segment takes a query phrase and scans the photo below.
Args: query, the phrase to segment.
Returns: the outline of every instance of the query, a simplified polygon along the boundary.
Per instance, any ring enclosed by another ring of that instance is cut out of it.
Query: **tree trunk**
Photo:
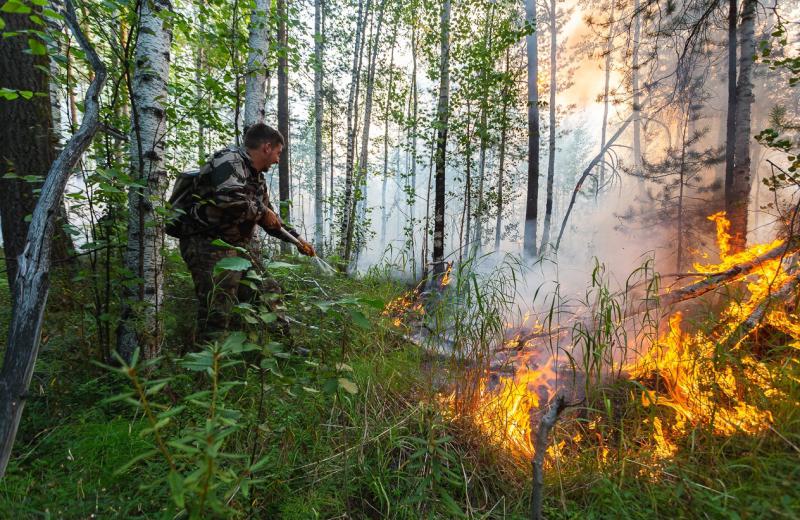
[[[435,165],[436,165],[433,250],[432,260],[434,277],[438,279],[445,272],[444,257],[445,220],[445,184],[446,152],[448,128],[449,93],[450,88],[449,79],[449,51],[450,0],[444,0],[441,13],[440,77],[439,98],[437,110],[437,131]]]
[[[464,235],[464,242],[462,246],[461,257],[469,257],[471,241],[471,232],[472,210],[471,204],[472,200],[472,173],[471,169],[472,149],[471,145],[472,143],[470,126],[471,120],[471,111],[470,98],[467,96],[466,105],[466,115],[465,132],[466,138],[465,149],[465,191],[464,195],[465,199],[462,211],[462,227],[467,226]]]
[[[605,147],[609,108],[610,77],[612,62],[612,54],[614,34],[614,17],[616,2],[612,0],[610,12],[609,31],[607,39],[605,62],[604,94],[603,97],[603,115],[601,125],[601,149]],[[599,192],[605,184],[605,160],[600,162],[599,172],[599,176],[597,184],[597,190],[595,194],[595,199],[597,199]]]
[[[611,137],[606,144],[594,158],[590,162],[586,169],[582,173],[572,193],[567,210],[563,218],[562,223],[556,243],[554,250],[558,251],[562,239],[573,207],[578,193],[584,182],[591,172],[603,158],[608,149],[612,146],[628,126],[631,122],[633,118],[633,113],[623,123]]]
[[[745,250],[749,201],[751,187],[750,150],[751,134],[751,109],[754,98],[753,93],[752,74],[755,51],[755,41],[754,34],[757,0],[743,0],[739,46],[740,53],[739,64],[739,71],[736,88],[736,114],[735,123],[736,133],[734,155],[734,164],[730,195],[726,200],[726,212],[731,224],[731,252],[736,253]]]
[[[394,72],[393,74],[397,26],[399,15],[396,13],[392,26],[392,37],[390,53],[389,71],[389,75],[384,118],[384,160],[381,199],[381,243],[385,245],[386,241],[386,230],[389,214],[386,205],[386,195],[388,180],[389,123],[391,116],[391,107],[394,94],[393,87]]]
[[[641,144],[641,107],[639,79],[639,54],[641,25],[640,4],[640,0],[635,0],[634,5],[634,36],[632,56],[632,75],[633,109],[634,116],[633,123],[633,147],[634,171],[640,181],[643,181],[642,174],[643,162]]]
[[[87,90],[84,106],[84,118],[79,129],[72,136],[62,151],[50,167],[34,211],[27,237],[19,262],[6,350],[0,375],[0,478],[4,476],[20,421],[39,349],[42,323],[49,290],[49,275],[52,239],[56,231],[55,214],[60,203],[70,172],[90,144],[98,127],[99,117],[99,95],[106,78],[106,68],[81,32],[70,0],[66,0],[66,20],[91,64],[94,71],[94,79]],[[3,17],[8,26],[11,15],[5,12]],[[12,39],[6,38],[4,44]]]
[[[277,96],[277,108],[278,130],[284,136],[285,146],[279,160],[279,212],[282,220],[287,223],[291,221],[290,214],[290,171],[289,162],[290,156],[289,113],[288,96],[289,92],[288,83],[288,32],[287,28],[288,10],[288,0],[277,0],[276,6],[278,27],[277,32],[278,47]],[[289,249],[287,242],[281,242],[281,249],[285,254]]]
[[[266,95],[267,61],[269,49],[269,30],[268,23],[270,7],[270,0],[255,0],[250,18],[248,49],[249,49],[246,68],[245,87],[245,100],[244,123],[245,127],[257,123],[263,123],[265,119]]]
[[[685,117],[683,124],[681,143],[681,151],[679,171],[679,186],[677,220],[677,247],[676,272],[682,272],[684,240],[683,242],[684,230],[684,188],[686,184],[686,159],[688,132],[689,123],[691,116],[691,103],[687,101]]]
[[[322,160],[323,146],[322,141],[323,107],[322,89],[323,75],[323,34],[321,29],[322,7],[322,0],[315,0],[315,17],[314,22],[315,26],[314,95],[315,135],[315,145],[314,149],[315,157],[315,198],[314,202],[315,220],[315,236],[314,240],[316,248],[321,250],[324,244],[323,197],[323,167]]]
[[[550,0],[550,80],[549,105],[549,134],[548,165],[546,191],[546,203],[543,230],[542,244],[539,251],[543,253],[549,244],[553,203],[554,165],[556,149],[555,145],[556,139],[556,93],[557,85],[556,81],[557,73],[557,19],[556,0]]]
[[[355,215],[359,215],[359,221],[364,221],[367,201],[366,180],[368,171],[369,132],[370,128],[374,87],[374,78],[382,24],[387,0],[383,0],[379,8],[377,24],[374,36],[371,40],[371,52],[368,56],[368,66],[365,98],[364,119],[362,133],[360,154],[358,164],[357,184],[358,188],[358,199],[351,207],[350,223],[348,230],[344,261],[349,262],[351,257],[355,227]],[[359,244],[356,249],[360,250]]]
[[[163,204],[167,182],[167,174],[163,167],[164,142],[166,131],[166,118],[165,105],[168,98],[167,83],[169,73],[172,32],[168,21],[172,8],[170,0],[154,0],[140,4],[139,19],[140,29],[137,34],[133,76],[130,86],[133,113],[130,143],[132,177],[137,180],[138,185],[131,188],[128,199],[129,207],[128,233],[124,264],[133,277],[124,287],[123,296],[124,300],[120,326],[117,332],[117,348],[123,359],[130,360],[136,348],[141,348],[143,359],[151,359],[159,355],[162,336],[160,314],[163,298],[163,222],[158,213]]]
[[[727,78],[728,86],[727,92],[728,96],[727,103],[725,151],[724,190],[726,209],[732,201],[734,180],[733,175],[735,146],[737,131],[736,124],[736,100],[737,56],[737,21],[738,17],[737,0],[729,0],[728,21],[728,74]]]
[[[526,36],[527,50],[527,82],[528,104],[527,112],[528,126],[528,161],[527,184],[523,250],[527,256],[534,257],[537,253],[538,199],[539,179],[539,146],[540,134],[539,130],[538,91],[537,79],[538,73],[538,49],[537,36],[535,32]],[[534,27],[537,21],[536,0],[526,0],[526,24]]]
[[[21,177],[36,176],[43,180],[56,156],[50,97],[26,94],[49,92],[50,88],[47,73],[49,66],[47,55],[35,55],[28,51],[28,31],[40,30],[28,14],[2,13],[6,24],[3,36],[0,40],[0,76],[4,88],[24,92],[12,100],[6,99],[0,100],[0,166],[0,216],[7,277],[10,287],[13,292],[17,271],[17,257],[22,253],[29,227],[26,217],[33,212],[37,198],[33,190],[40,185],[41,181],[29,182]],[[56,231],[56,258],[60,260],[65,258],[68,237],[59,226]],[[18,31],[22,34],[7,36]]]
[[[418,38],[416,20],[414,20],[412,31],[412,73],[411,78],[412,102],[411,149],[411,181],[410,194],[409,198],[411,202],[409,210],[410,218],[410,256],[412,260],[412,273],[416,276],[415,246],[414,239],[416,198],[418,157],[417,153],[418,121],[418,98],[417,71]]]
[[[328,100],[330,108],[329,109],[330,132],[329,139],[329,177],[328,210],[328,246],[331,253],[334,249],[334,186],[335,164],[334,147],[335,137],[334,139],[335,128],[333,104],[333,84],[329,87],[331,92]]]
[[[351,225],[349,218],[353,201],[353,188],[354,174],[353,167],[355,152],[355,140],[357,128],[357,109],[360,84],[360,75],[363,45],[362,41],[372,0],[368,0],[364,9],[363,0],[359,0],[353,58],[353,65],[351,71],[351,80],[348,100],[346,137],[347,141],[345,163],[345,184],[340,239],[340,254],[345,255],[348,230]]]
[[[202,73],[205,72],[205,50],[201,43],[195,51],[195,93],[198,105],[208,105],[208,100],[203,98],[206,95],[203,83]],[[198,163],[201,164],[206,160],[206,130],[204,122],[202,118],[198,118],[197,124],[198,136],[197,148],[198,158]]]
[[[475,235],[470,254],[474,257],[480,254],[482,247],[483,213],[485,208],[484,197],[484,189],[486,165],[486,156],[488,144],[488,105],[489,91],[487,87],[486,70],[481,66],[480,76],[481,88],[480,101],[479,132],[480,139],[479,144],[478,186],[475,221]],[[491,56],[493,24],[494,3],[487,3],[487,19],[485,37],[485,44],[486,52]],[[488,59],[488,65],[494,68],[494,63]]]
[[[497,188],[498,199],[497,200],[497,213],[495,229],[495,238],[494,251],[498,252],[500,248],[503,208],[503,189],[507,135],[508,119],[507,115],[508,109],[507,99],[509,94],[505,84],[501,94],[501,131],[499,157],[499,168]],[[509,81],[508,75],[510,74],[510,46],[506,50],[505,76],[504,81]]]

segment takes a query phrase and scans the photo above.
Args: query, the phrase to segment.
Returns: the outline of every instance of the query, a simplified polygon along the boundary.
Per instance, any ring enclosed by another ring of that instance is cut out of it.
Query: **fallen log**
[[[764,263],[768,261],[791,256],[800,250],[800,239],[794,237],[783,244],[747,262],[732,267],[725,271],[708,276],[708,278],[677,290],[660,297],[661,306],[667,306],[700,296],[723,285],[733,282],[753,272]]]
[[[800,272],[795,272],[793,276],[780,287],[777,291],[773,292],[763,299],[745,320],[740,323],[732,333],[727,336],[721,345],[724,352],[735,347],[759,327],[773,304],[783,302],[791,296],[800,284]]]

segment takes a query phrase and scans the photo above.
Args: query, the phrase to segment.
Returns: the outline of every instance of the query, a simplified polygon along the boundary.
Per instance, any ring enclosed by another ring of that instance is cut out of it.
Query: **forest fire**
[[[676,310],[668,319],[668,330],[658,336],[646,353],[624,366],[623,372],[629,378],[638,380],[647,390],[642,392],[642,405],[647,406],[664,406],[675,411],[675,419],[655,417],[651,423],[655,457],[660,458],[671,457],[677,449],[673,441],[698,424],[709,426],[717,435],[732,435],[739,432],[753,434],[768,428],[772,421],[771,413],[749,403],[747,398],[757,394],[763,398],[778,396],[779,392],[772,385],[773,375],[768,367],[749,352],[740,352],[742,340],[764,323],[796,339],[800,339],[800,324],[796,316],[778,308],[771,310],[768,304],[776,291],[791,284],[796,275],[784,268],[782,256],[762,263],[747,275],[747,296],[740,301],[732,297],[720,315],[720,323],[710,331],[702,330],[691,333],[684,330],[684,314]],[[473,407],[471,419],[490,439],[520,456],[529,458],[533,451],[531,439],[541,405],[565,390],[558,386],[558,378],[570,379],[573,368],[559,365],[557,358],[549,354],[544,341],[532,339],[520,343],[521,332],[506,340],[506,347],[518,351],[512,362],[516,372],[510,376],[490,374],[480,380],[477,402]],[[729,224],[723,212],[708,217],[716,223],[720,260],[719,264],[695,264],[694,271],[701,274],[715,274],[752,260],[782,245],[782,240],[756,245],[740,253],[731,253],[729,245]],[[756,317],[755,325],[745,325]],[[526,330],[526,338],[536,337]]]

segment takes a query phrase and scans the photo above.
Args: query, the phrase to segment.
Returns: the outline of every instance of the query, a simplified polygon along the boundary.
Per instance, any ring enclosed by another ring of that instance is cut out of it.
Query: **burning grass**
[[[459,375],[455,390],[440,399],[455,416],[467,420],[491,442],[522,460],[530,460],[533,454],[532,436],[544,407],[555,395],[567,393],[569,399],[582,402],[583,407],[564,420],[548,453],[552,461],[566,454],[592,453],[597,465],[604,465],[613,451],[622,460],[633,442],[640,454],[650,453],[651,462],[675,457],[686,437],[700,429],[717,436],[754,435],[775,428],[771,404],[786,397],[779,384],[784,366],[753,350],[753,332],[767,328],[786,337],[792,351],[800,346],[800,322],[793,305],[785,305],[785,298],[795,293],[797,272],[792,251],[760,263],[757,268],[729,281],[741,281],[744,297],[730,297],[711,324],[690,323],[680,310],[659,320],[656,312],[629,312],[643,300],[657,301],[654,294],[637,295],[637,303],[627,287],[622,296],[612,294],[597,276],[586,299],[584,316],[573,314],[566,328],[551,313],[531,326],[524,323],[503,341],[509,369],[505,374],[478,364],[474,374]],[[729,250],[729,224],[722,212],[709,217],[716,225],[720,262],[694,264],[695,273],[705,275],[721,273],[743,263],[750,262],[784,244],[780,239],[735,254]],[[651,272],[647,287],[658,288],[658,276]],[[419,304],[408,301],[401,306],[407,309]],[[619,411],[626,408],[638,410],[634,413]],[[639,471],[649,474],[645,464]],[[628,421],[621,427],[621,415]]]

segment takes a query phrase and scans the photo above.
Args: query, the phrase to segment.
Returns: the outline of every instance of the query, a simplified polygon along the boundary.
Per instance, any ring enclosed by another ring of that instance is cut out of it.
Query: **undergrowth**
[[[530,463],[490,443],[467,419],[455,417],[436,397],[431,372],[454,368],[432,360],[382,313],[384,305],[409,289],[376,273],[357,279],[316,277],[308,266],[275,265],[270,273],[280,281],[293,336],[289,340],[268,327],[277,318],[259,315],[258,308],[238,310],[263,321],[197,351],[185,347],[193,319],[190,282],[178,263],[173,263],[169,292],[175,296],[167,310],[168,335],[163,357],[156,366],[103,366],[92,343],[94,321],[80,311],[86,295],[76,285],[57,281],[51,296],[41,352],[8,473],[0,483],[0,518],[229,518],[528,518]],[[553,432],[553,455],[546,473],[546,514],[552,518],[793,518],[800,512],[800,410],[800,370],[792,347],[773,345],[762,355],[767,362],[783,367],[774,384],[787,398],[764,401],[774,419],[772,428],[760,434],[722,437],[701,424],[676,441],[678,452],[667,458],[653,459],[654,419],[669,423],[671,410],[640,403],[641,384],[623,379],[605,385],[592,405],[564,416]],[[463,329],[454,331],[456,349],[468,344]],[[0,320],[5,335],[9,306],[4,306]],[[1,287],[0,298],[8,300],[7,287]]]

